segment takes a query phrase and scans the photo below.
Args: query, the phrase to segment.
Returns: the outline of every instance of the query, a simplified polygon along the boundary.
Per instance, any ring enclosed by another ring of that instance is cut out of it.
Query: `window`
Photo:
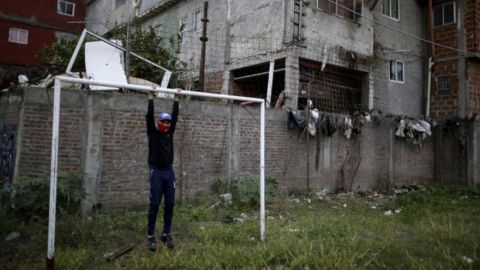
[[[434,7],[434,26],[440,26],[448,24],[455,23],[456,19],[455,14],[455,3],[453,2],[448,2],[450,3],[446,3],[438,5]]]
[[[437,79],[437,95],[451,95],[452,85],[452,77],[450,76],[438,76]]]
[[[28,44],[28,30],[21,29],[17,28],[9,28],[9,36],[8,41],[13,43],[24,44]]]
[[[117,8],[123,5],[123,3],[124,5],[126,0],[115,0],[115,8]]]
[[[404,82],[404,62],[395,60],[391,60],[390,63],[390,80],[396,82]]]
[[[202,15],[200,10],[199,10],[194,13],[194,18],[193,27],[194,31],[201,31],[202,27],[202,23],[201,18],[202,20]]]
[[[71,2],[60,0],[58,1],[57,12],[59,14],[70,16],[74,16],[75,8],[75,4]]]
[[[382,13],[383,15],[391,18],[397,20],[399,20],[399,1],[401,0],[383,0],[382,3]]]
[[[355,12],[361,13],[361,1],[353,0],[317,0],[317,8],[324,10],[325,12],[334,14],[352,20],[358,17]]]

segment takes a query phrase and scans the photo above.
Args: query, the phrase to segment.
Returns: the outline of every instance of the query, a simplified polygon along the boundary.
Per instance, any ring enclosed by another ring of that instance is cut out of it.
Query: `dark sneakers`
[[[153,236],[148,236],[147,239],[148,242],[147,246],[148,244],[148,249],[151,251],[156,251],[156,244],[155,237]]]
[[[172,249],[176,246],[174,244],[172,238],[170,234],[162,234],[161,236],[161,240],[165,245],[166,243],[167,248]]]

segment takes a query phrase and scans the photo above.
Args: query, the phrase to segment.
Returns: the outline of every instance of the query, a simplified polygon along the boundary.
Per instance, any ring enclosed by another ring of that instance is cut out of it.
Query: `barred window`
[[[437,79],[437,95],[451,95],[452,89],[452,77],[450,76],[438,76]]]

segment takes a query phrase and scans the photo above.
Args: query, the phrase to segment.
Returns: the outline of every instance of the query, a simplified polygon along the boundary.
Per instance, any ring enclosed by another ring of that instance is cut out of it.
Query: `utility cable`
[[[332,0],[326,0],[329,2],[335,4],[335,5],[353,13],[372,22],[382,26],[389,29],[405,35],[412,38],[437,46],[447,49],[456,51],[457,52],[462,53],[466,55],[472,55],[480,58],[480,54],[476,53],[468,52],[468,51],[452,47],[435,42],[424,38],[404,31],[399,29],[392,26],[390,26],[372,18],[370,18],[354,10],[340,4],[339,4]],[[320,9],[322,11],[328,13],[327,11]]]

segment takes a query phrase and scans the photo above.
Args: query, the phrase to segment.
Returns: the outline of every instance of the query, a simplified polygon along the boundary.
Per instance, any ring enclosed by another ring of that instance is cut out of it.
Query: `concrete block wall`
[[[480,139],[480,121],[473,122],[465,120],[457,123],[447,125],[443,122],[434,130],[434,168],[435,174],[434,176],[435,182],[443,184],[458,184],[473,187],[479,187],[480,183],[480,161],[479,147]]]
[[[21,111],[22,105],[22,99],[21,92],[15,89],[16,90],[11,90],[10,94],[4,94],[2,99],[0,101],[0,115],[2,116],[0,119],[7,128],[11,128],[18,125],[20,118]]]
[[[306,188],[307,178],[307,151],[309,159],[310,186],[314,191],[326,187],[329,191],[374,189],[384,180],[392,184],[411,183],[428,183],[433,181],[433,140],[427,139],[422,150],[416,149],[406,142],[393,137],[392,122],[385,120],[379,125],[366,124],[356,139],[346,140],[340,130],[331,137],[320,136],[317,144],[317,138],[301,136],[300,129],[287,129],[287,117],[286,112],[272,109],[266,112],[266,177],[274,178],[279,182],[281,191]],[[88,192],[86,208],[100,202],[107,207],[118,207],[133,204],[146,204],[148,200],[147,138],[145,132],[145,118],[147,99],[144,94],[97,93],[80,90],[64,90],[62,94],[59,171],[82,171],[87,173],[84,180],[84,186]],[[259,174],[259,108],[254,106],[246,107],[220,102],[215,103],[204,101],[182,100],[180,114],[175,135],[175,160],[174,167],[177,179],[177,198],[192,198],[210,193],[211,184],[215,181],[243,180]],[[22,120],[23,130],[19,137],[21,143],[17,175],[29,177],[49,176],[51,136],[52,90],[30,89],[24,89],[24,115]],[[171,101],[157,100],[155,112],[171,111]],[[314,170],[318,146],[319,170]],[[0,100],[4,105],[5,95],[1,95]],[[0,118],[6,118],[2,109]]]
[[[23,97],[20,118],[18,119],[17,156],[16,177],[39,177],[44,176],[50,171],[51,137],[52,111],[53,94],[52,91],[46,91],[42,89],[35,89],[35,91],[22,92]],[[84,96],[76,92],[67,92],[61,99],[65,107],[62,111],[62,115],[60,131],[61,140],[59,146],[59,165],[64,172],[77,172],[83,170],[83,149],[84,139],[81,132],[85,129],[85,121]]]

